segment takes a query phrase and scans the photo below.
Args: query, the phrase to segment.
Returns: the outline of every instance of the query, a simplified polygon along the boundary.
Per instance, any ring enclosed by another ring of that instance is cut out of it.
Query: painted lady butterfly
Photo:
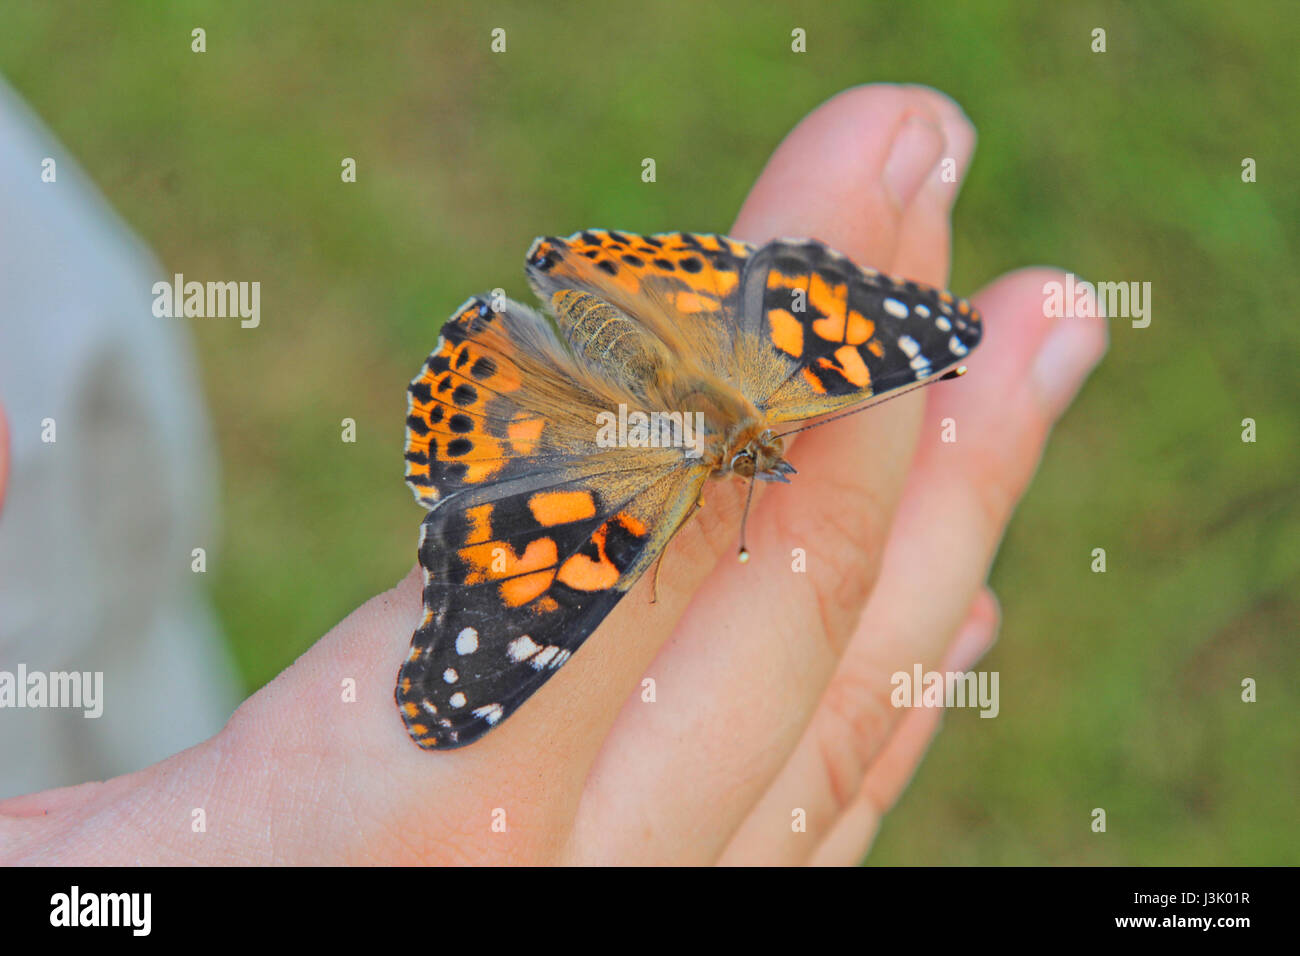
[[[410,736],[423,748],[454,748],[474,741],[513,712],[569,658],[652,563],[694,510],[707,480],[729,476],[784,481],[792,473],[775,426],[838,410],[943,375],[979,343],[983,326],[977,310],[946,292],[860,267],[815,240],[779,240],[756,246],[718,235],[675,233],[646,236],[591,229],[566,238],[539,238],[527,253],[526,276],[553,319],[512,301],[473,297],[446,323],[437,346],[409,388],[405,479],[428,513],[422,524],[418,555],[424,571],[424,614],[398,678],[396,699]],[[693,443],[686,438],[693,422],[700,423]]]

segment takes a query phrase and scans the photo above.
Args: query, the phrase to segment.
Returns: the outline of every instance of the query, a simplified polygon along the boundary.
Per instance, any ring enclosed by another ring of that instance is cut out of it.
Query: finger
[[[814,110],[783,141],[768,162],[735,221],[732,234],[757,243],[784,236],[817,238],[850,255],[861,265],[882,268],[893,262],[905,212],[945,151],[939,120],[930,108],[938,95],[918,87],[871,85],[844,91]]]
[[[976,142],[975,128],[957,103],[937,91],[922,87],[914,87],[925,99],[938,124],[944,146],[938,163],[930,169],[917,190],[904,219],[892,268],[896,274],[943,287],[948,285],[952,210],[973,158]]]
[[[580,812],[574,844],[599,848],[601,859],[705,860],[713,857],[798,740],[799,730],[823,689],[868,589],[910,453],[920,407],[907,414],[845,421],[837,435],[812,433],[799,444],[799,494],[769,494],[755,505],[749,528],[754,560],[743,567],[725,561],[683,617],[678,639],[664,649],[649,672],[672,701],[647,707],[638,694],[629,701],[595,767]],[[897,206],[924,183],[924,175],[908,177],[896,158],[900,151],[927,171],[944,150],[924,92],[895,87],[870,87],[841,95],[817,110],[788,137],[767,166],[738,220],[737,231],[759,241],[772,235],[812,234],[862,262],[889,263],[904,211]],[[824,581],[838,593],[824,599],[789,569],[791,542],[821,550]],[[826,467],[842,475],[834,492],[817,494],[815,476]],[[852,467],[854,449],[870,447],[878,463],[869,471]],[[657,834],[652,846],[643,838],[647,828]],[[823,624],[834,636],[818,635]]]
[[[866,855],[884,814],[890,810],[911,780],[942,723],[944,710],[935,708],[919,708],[907,711],[867,772],[859,792],[808,860],[812,865],[855,865]],[[991,591],[986,588],[981,591],[939,665],[940,672],[966,673],[983,657],[996,639],[999,616],[997,602]]]
[[[794,756],[728,849],[728,859],[786,859],[799,853],[781,826],[793,806],[807,807],[809,833],[826,833],[844,810],[899,716],[891,705],[889,675],[920,663],[928,670],[983,582],[1011,511],[1035,469],[1051,424],[1105,349],[1105,327],[1100,320],[1048,319],[1043,316],[1043,282],[1060,274],[1027,269],[1001,279],[976,299],[986,319],[986,340],[968,375],[933,397],[914,467],[891,533],[877,587],[849,647]],[[944,419],[955,422],[958,441],[942,442]]]

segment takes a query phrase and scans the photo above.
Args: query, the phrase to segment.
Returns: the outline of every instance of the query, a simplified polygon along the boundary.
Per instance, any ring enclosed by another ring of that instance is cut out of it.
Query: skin
[[[217,736],[145,770],[102,782],[30,795],[0,803],[0,862],[58,864],[201,863],[853,864],[863,857],[885,813],[906,786],[939,724],[941,711],[891,707],[889,675],[901,669],[969,669],[994,641],[999,610],[984,581],[1009,517],[1038,464],[1049,431],[1107,346],[1104,319],[1044,318],[1042,286],[1062,273],[1037,267],[1003,275],[973,298],[986,320],[986,339],[968,360],[969,375],[801,435],[786,453],[799,472],[791,484],[758,488],[747,530],[751,561],[738,565],[735,550],[745,482],[710,482],[705,506],[668,546],[653,605],[647,575],[575,657],[512,718],[467,749],[426,754],[409,742],[393,703],[393,681],[420,613],[419,569],[347,617],[282,674],[244,703]],[[960,180],[971,160],[975,132],[955,103],[927,88],[870,85],[846,91],[815,110],[780,144],[749,196],[731,234],[756,242],[783,235],[815,235],[863,264],[944,287],[948,279],[951,207],[959,184],[941,182],[940,159],[955,158]],[[957,420],[959,442],[940,443],[941,420]],[[807,574],[790,570],[793,547],[807,549]],[[340,681],[355,678],[357,702],[341,703]],[[641,680],[656,679],[657,703],[641,701]],[[792,832],[793,809],[806,811],[807,832]],[[206,833],[191,832],[192,810],[206,813]],[[504,811],[507,832],[493,832],[494,809]]]

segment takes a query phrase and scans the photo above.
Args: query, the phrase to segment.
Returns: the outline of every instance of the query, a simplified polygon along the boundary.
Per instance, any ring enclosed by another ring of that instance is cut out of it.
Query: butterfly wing
[[[428,509],[456,491],[585,460],[594,430],[592,409],[617,407],[619,392],[574,363],[543,316],[507,299],[498,310],[487,297],[471,297],[444,325],[436,347],[408,389],[405,454],[407,483],[420,503]]]
[[[686,458],[681,448],[607,448],[598,446],[596,413],[618,405],[615,389],[576,366],[539,315],[511,302],[497,312],[486,299],[472,299],[445,325],[441,342],[410,388],[407,449],[408,483],[429,512],[422,525],[419,560],[425,573],[423,617],[398,678],[396,699],[410,735],[421,747],[443,749],[469,744],[511,713],[572,655],[654,560],[693,507],[707,473],[698,460]]]
[[[702,470],[650,468],[604,476],[599,492],[584,478],[553,482],[528,491],[528,481],[493,485],[494,495],[452,498],[426,515],[419,555],[425,573],[423,622],[413,635],[411,652],[399,675],[396,697],[410,735],[423,748],[447,749],[471,743],[510,714],[568,660],[654,560],[694,504],[705,476]]]
[[[650,236],[592,229],[565,238],[549,237],[537,240],[529,251],[527,272],[543,302],[562,288],[584,288],[643,321],[674,351],[736,386],[774,421],[799,420],[862,401],[943,373],[963,359],[982,337],[982,320],[970,303],[942,290],[861,267],[816,239],[780,239],[758,247],[725,236],[671,232]]]
[[[960,362],[982,339],[982,319],[970,303],[945,291],[858,266],[817,240],[770,241],[747,259],[742,277],[738,318],[742,332],[737,358],[750,372],[741,384],[748,397],[774,422],[804,419],[939,375]]]
[[[735,373],[734,335],[740,300],[742,270],[755,247],[721,235],[682,232],[642,235],[593,228],[568,237],[546,237],[535,240],[526,257],[526,273],[538,297],[549,307],[555,293],[573,289],[590,292],[629,315],[666,345],[671,353],[722,377]]]

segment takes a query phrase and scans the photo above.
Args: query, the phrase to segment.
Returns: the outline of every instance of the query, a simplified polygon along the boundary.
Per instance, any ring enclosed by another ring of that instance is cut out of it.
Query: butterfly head
[[[795,469],[783,458],[784,442],[770,429],[765,429],[748,439],[737,443],[729,462],[727,470],[740,477],[769,481],[789,482],[787,475],[795,473]]]

